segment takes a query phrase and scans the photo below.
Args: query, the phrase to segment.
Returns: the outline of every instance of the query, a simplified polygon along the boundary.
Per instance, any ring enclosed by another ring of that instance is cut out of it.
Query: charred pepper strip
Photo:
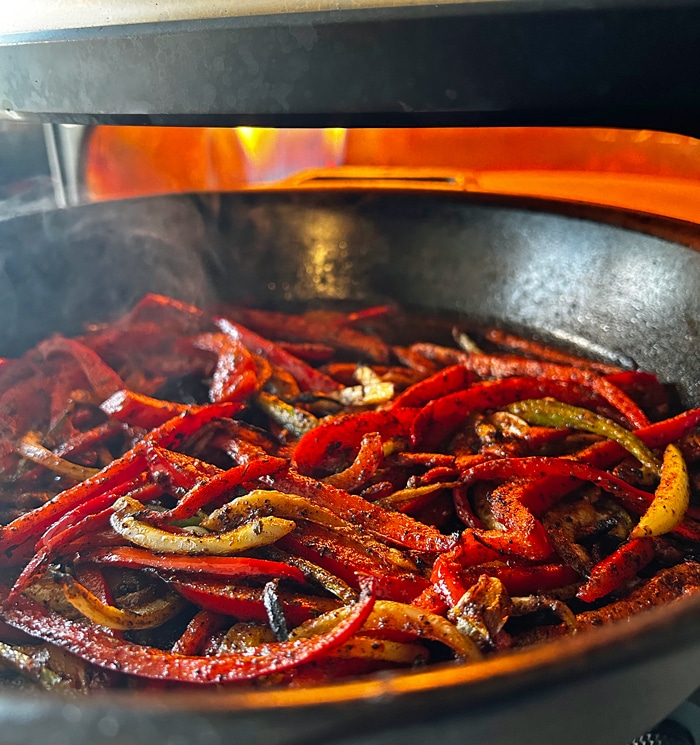
[[[539,514],[581,484],[579,480],[568,477],[548,476],[541,479],[525,482],[521,486],[520,500],[530,509]],[[692,409],[669,419],[653,424],[646,428],[636,431],[635,435],[649,448],[660,448],[683,438],[700,423],[700,409]],[[597,443],[571,456],[572,459],[599,468],[607,468],[616,464],[624,458],[628,451],[615,441],[606,440]]]
[[[222,317],[217,317],[214,322],[221,331],[236,340],[240,340],[249,350],[266,358],[273,364],[283,368],[292,374],[300,385],[307,390],[329,393],[339,390],[342,386],[331,378],[316,370],[301,360],[295,357],[268,340],[249,330]]]
[[[163,514],[163,519],[172,520],[181,520],[192,516],[200,509],[215,502],[241,484],[276,473],[288,465],[286,460],[272,456],[263,456],[258,459],[215,474],[195,485],[179,502],[173,509]]]
[[[217,354],[217,364],[211,382],[209,397],[212,402],[237,401],[242,401],[259,388],[256,366],[253,357],[240,340],[223,333],[204,334],[195,338],[193,343],[196,348]]]
[[[555,349],[545,344],[509,333],[501,329],[494,328],[486,331],[483,337],[497,346],[509,351],[518,352],[549,362],[593,370],[604,375],[617,373],[621,371],[621,367],[594,361]]]
[[[369,432],[378,432],[384,440],[408,434],[409,428],[417,412],[415,409],[395,409],[391,410],[369,411],[354,414],[340,415],[320,424],[313,430],[302,437],[295,446],[292,457],[292,466],[305,475],[310,475],[318,471],[332,470],[336,462],[358,448],[364,435]]]
[[[501,380],[477,382],[465,390],[456,392],[430,402],[416,416],[411,429],[411,437],[413,449],[434,450],[443,442],[463,423],[470,412],[477,410],[500,408],[525,398],[548,396],[561,400],[579,403],[586,403],[587,392],[577,385],[564,382],[533,378],[510,377]]]
[[[240,620],[268,622],[268,615],[265,606],[263,588],[234,585],[224,580],[200,578],[196,579],[178,577],[171,581],[172,586],[185,598],[199,607],[214,613],[231,616]],[[298,593],[284,590],[278,592],[282,611],[289,622],[295,625],[334,609],[338,607],[338,601],[334,599]]]
[[[533,377],[542,380],[558,381],[581,384],[588,387],[603,398],[612,406],[621,413],[634,428],[648,426],[649,422],[648,418],[635,402],[614,384],[592,371],[579,369],[575,367],[508,355],[497,356],[489,355],[470,354],[464,356],[462,364],[482,377],[499,379],[514,376]]]
[[[545,593],[580,581],[580,575],[573,569],[566,565],[558,563],[549,563],[526,566],[509,566],[499,562],[466,568],[462,573],[462,580],[468,587],[476,583],[481,575],[495,577],[501,581],[511,596],[524,596],[539,593]]]
[[[186,656],[118,640],[97,628],[71,621],[48,611],[39,604],[26,598],[21,598],[13,605],[6,603],[7,588],[0,588],[0,604],[4,620],[14,627],[66,649],[82,659],[100,667],[142,677],[198,684],[213,684],[248,680],[294,667],[320,658],[339,646],[362,626],[374,606],[374,595],[365,589],[357,603],[349,609],[329,631],[307,639],[265,644],[256,647],[256,655],[233,653],[220,657]]]
[[[608,595],[621,588],[636,576],[638,572],[650,563],[654,557],[654,544],[652,538],[646,537],[631,540],[625,543],[608,557],[595,565],[587,583],[578,590],[577,597],[586,602],[592,602]]]
[[[382,462],[383,457],[382,436],[377,432],[371,432],[364,435],[361,440],[359,450],[352,464],[342,471],[328,476],[323,479],[327,484],[350,491],[361,488],[368,480],[372,478]]]
[[[202,576],[245,577],[280,577],[305,583],[305,575],[297,568],[281,562],[249,557],[227,556],[191,556],[154,554],[150,551],[130,546],[125,546],[82,552],[76,556],[76,563],[92,563],[129,568],[149,568],[166,572],[190,574],[194,573]]]
[[[201,609],[193,618],[190,622],[180,638],[176,641],[172,648],[172,652],[176,654],[191,656],[201,654],[205,645],[211,636],[223,628],[226,622],[226,616]]]
[[[35,348],[45,359],[54,354],[64,354],[70,356],[77,362],[84,374],[89,384],[100,400],[106,398],[118,390],[124,388],[124,383],[118,374],[110,367],[94,351],[77,340],[57,335],[42,342]]]
[[[308,498],[320,505],[326,507],[342,518],[393,544],[406,548],[432,553],[444,551],[454,545],[456,539],[452,536],[443,535],[436,528],[422,523],[402,513],[388,511],[360,497],[290,470],[266,479],[275,488],[286,493],[297,494]]]
[[[395,398],[390,407],[395,408],[423,407],[431,401],[457,391],[464,389],[475,381],[475,375],[469,371],[462,365],[454,365],[443,369],[411,386]]]
[[[529,457],[493,459],[477,465],[462,472],[459,477],[466,486],[480,480],[502,480],[514,478],[539,478],[552,475],[589,481],[618,497],[628,509],[638,513],[646,509],[653,499],[653,495],[635,487],[607,472],[570,459],[538,456]],[[542,507],[552,507],[551,500],[546,505],[534,506],[530,501],[527,506],[538,514],[542,512]]]

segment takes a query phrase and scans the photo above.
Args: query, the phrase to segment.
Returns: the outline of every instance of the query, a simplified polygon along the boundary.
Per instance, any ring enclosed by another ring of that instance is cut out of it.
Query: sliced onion
[[[41,444],[41,436],[35,432],[28,432],[20,441],[18,445],[18,452],[25,458],[43,466],[61,475],[80,482],[98,473],[100,469],[82,466],[71,462],[55,454]]]
[[[143,504],[125,496],[114,502],[114,511],[110,520],[113,529],[120,535],[134,544],[157,552],[202,555],[227,555],[270,544],[292,531],[296,526],[293,521],[272,517],[264,517],[251,521],[232,531],[204,536],[170,532],[157,528],[137,519],[135,515],[144,510]]]
[[[482,658],[481,652],[474,642],[463,634],[451,623],[441,616],[436,615],[407,604],[384,600],[377,600],[372,611],[362,627],[362,631],[377,631],[388,630],[414,634],[418,637],[440,642],[451,648],[459,659],[470,662]],[[342,608],[324,614],[315,619],[307,621],[299,626],[290,633],[289,639],[307,638],[327,631],[338,623],[348,609]]]
[[[54,571],[52,575],[54,580],[62,590],[66,600],[82,614],[96,624],[119,630],[142,629],[156,628],[177,615],[184,606],[184,599],[174,594],[167,598],[159,598],[143,606],[137,611],[119,608],[103,602],[85,587],[68,574],[62,572]]]

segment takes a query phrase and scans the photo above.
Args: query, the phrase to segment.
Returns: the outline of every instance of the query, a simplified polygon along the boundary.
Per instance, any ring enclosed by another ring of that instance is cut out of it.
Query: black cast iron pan
[[[676,384],[684,405],[700,406],[700,253],[684,244],[603,222],[556,214],[541,208],[482,204],[448,195],[341,192],[264,193],[198,197],[172,197],[110,203],[17,218],[0,223],[0,354],[15,354],[51,332],[78,333],[84,322],[112,318],[150,290],[204,305],[219,300],[247,301],[278,308],[306,305],[358,305],[389,301],[423,313],[456,313],[478,323],[495,321],[604,358],[632,362]],[[345,745],[416,745],[428,742],[526,745],[540,743],[622,745],[663,718],[700,684],[700,597],[693,597],[598,631],[468,667],[447,666],[416,673],[384,674],[361,681],[308,690],[139,694],[119,693],[69,700],[51,696],[0,694],[0,743],[100,744],[185,743],[191,745],[239,742],[278,745],[334,743]],[[693,240],[696,228],[686,225],[677,233]]]

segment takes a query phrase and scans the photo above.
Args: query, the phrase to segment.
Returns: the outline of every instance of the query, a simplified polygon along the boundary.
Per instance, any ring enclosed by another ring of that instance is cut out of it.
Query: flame
[[[623,208],[700,223],[700,140],[662,132],[585,128],[518,128],[284,129],[249,127],[228,128],[95,127],[86,144],[84,182],[86,198],[94,200],[194,191],[226,191],[269,187],[282,184],[308,188],[327,188],[329,183],[304,181],[304,174],[330,173],[335,180],[346,178],[351,167],[364,169],[363,186],[400,186],[400,180],[386,178],[396,168],[403,178],[414,168],[424,178],[432,169],[443,177],[452,173],[454,189],[502,195],[531,196]]]

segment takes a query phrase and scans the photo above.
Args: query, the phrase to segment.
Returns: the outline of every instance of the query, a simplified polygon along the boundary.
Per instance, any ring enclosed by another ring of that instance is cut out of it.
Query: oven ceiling
[[[472,2],[425,2],[244,0],[237,3],[213,2],[117,2],[36,0],[0,14],[0,112],[6,118],[83,123],[327,126],[436,125],[573,125],[632,127],[700,135],[700,6],[699,0],[588,0],[584,3],[565,0],[476,0]]]

